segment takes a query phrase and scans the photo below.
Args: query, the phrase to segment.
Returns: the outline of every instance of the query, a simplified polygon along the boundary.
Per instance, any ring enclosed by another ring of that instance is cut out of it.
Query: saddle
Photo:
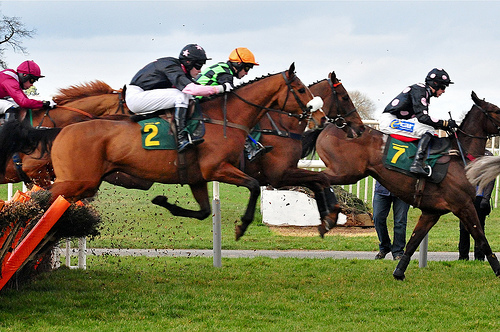
[[[170,108],[146,114],[135,114],[130,117],[131,121],[136,122],[141,125],[142,140],[143,148],[153,150],[160,149],[177,150],[176,133],[176,127],[173,118],[174,109]],[[201,120],[201,109],[197,106],[198,104],[193,102],[189,104],[189,109],[186,129],[192,137],[200,138],[204,136],[205,132],[204,124]]]
[[[419,177],[415,174],[411,173],[409,169],[412,163],[416,153],[418,140],[408,141],[403,141],[395,138],[390,135],[387,140],[383,156],[383,160],[384,166],[388,169],[396,171],[415,178]],[[424,161],[424,166],[431,167],[431,176],[425,179],[434,183],[439,183],[443,180],[447,173],[450,159],[450,154],[451,142],[449,138],[445,137],[446,138],[433,137],[429,145],[427,156]]]

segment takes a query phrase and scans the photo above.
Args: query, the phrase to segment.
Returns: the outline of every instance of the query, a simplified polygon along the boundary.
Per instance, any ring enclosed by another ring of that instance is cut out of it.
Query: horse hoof
[[[153,204],[158,205],[163,207],[167,204],[168,200],[167,197],[160,195],[158,196],[156,196],[152,201]]]
[[[318,227],[318,231],[320,235],[321,238],[324,238],[324,234],[326,234],[328,232],[323,225],[319,225]]]
[[[328,216],[325,217],[325,220],[328,226],[328,230],[327,231],[335,227],[336,227],[338,218],[338,213],[337,215],[336,214],[337,218],[336,220],[335,218],[335,220]]]
[[[241,228],[238,224],[235,228],[235,240],[238,241],[241,237],[242,236],[243,236]]]
[[[394,272],[393,273],[393,277],[397,280],[404,280],[405,278],[405,274],[403,270],[396,268]]]

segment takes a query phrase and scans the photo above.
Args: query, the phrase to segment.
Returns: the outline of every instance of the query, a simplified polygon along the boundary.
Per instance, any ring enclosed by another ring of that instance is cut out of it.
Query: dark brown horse
[[[353,184],[367,176],[372,176],[393,193],[406,202],[420,209],[422,213],[408,242],[403,257],[399,262],[393,274],[396,279],[403,280],[411,257],[425,236],[442,215],[451,212],[462,222],[485,254],[495,274],[500,277],[500,265],[496,256],[492,251],[482,230],[473,203],[475,189],[466,179],[463,161],[460,156],[450,156],[449,170],[443,181],[437,184],[426,181],[422,193],[417,195],[416,186],[423,183],[416,178],[386,168],[383,163],[383,152],[388,136],[370,127],[359,138],[348,139],[344,131],[330,125],[321,131],[312,132],[304,141],[304,155],[315,149],[328,168],[323,172],[329,177],[331,184]],[[474,104],[462,122],[456,134],[465,154],[476,157],[484,155],[487,137],[500,134],[500,110],[497,106],[480,99],[472,92]],[[452,145],[458,150],[457,140],[454,135],[449,135]]]
[[[53,199],[61,195],[72,201],[93,196],[98,190],[103,179],[106,175],[117,171],[142,180],[169,184],[180,183],[189,185],[195,199],[201,207],[199,211],[187,210],[164,201],[162,205],[175,215],[203,219],[210,215],[211,209],[207,188],[207,181],[218,181],[248,188],[250,192],[250,199],[241,224],[236,229],[236,238],[241,237],[254,217],[256,203],[260,193],[259,182],[236,168],[247,135],[267,111],[281,112],[302,118],[307,117],[311,109],[306,105],[313,97],[309,90],[294,73],[296,67],[292,64],[289,70],[281,73],[267,76],[242,85],[227,95],[216,97],[201,104],[205,120],[205,141],[196,148],[179,156],[176,150],[145,150],[142,145],[140,125],[129,120],[121,121],[98,119],[73,124],[61,129],[31,130],[23,128],[19,131],[15,125],[8,122],[0,134],[0,168],[5,164],[5,160],[14,152],[11,148],[14,140],[19,144],[27,143],[32,148],[40,143],[45,146],[52,140],[51,156],[56,178],[50,189]],[[15,146],[15,150],[20,150],[26,146]]]
[[[327,177],[322,173],[298,168],[297,164],[300,159],[302,150],[302,135],[307,125],[306,121],[290,117],[285,114],[273,112],[268,112],[259,123],[259,130],[262,135],[260,142],[266,146],[273,146],[273,150],[251,162],[246,161],[244,169],[247,174],[257,179],[261,185],[270,185],[276,188],[288,186],[302,186],[313,190],[322,222],[318,228],[321,236],[336,224],[337,212],[334,220],[326,216],[327,211],[333,212],[339,209]],[[325,118],[329,121],[333,121],[343,128],[348,129],[348,134],[359,135],[365,127],[345,89],[338,80],[334,72],[328,74],[328,78],[310,85],[309,88],[314,95],[322,98],[324,102],[323,109],[326,115],[319,111],[313,113],[312,117],[315,123],[324,123]]]
[[[59,105],[51,110],[34,110],[30,111],[22,110],[25,112],[24,121],[35,127],[63,127],[71,123],[77,122],[83,119],[95,117],[110,114],[127,114],[129,111],[125,104],[122,95],[122,90],[115,90],[105,83],[101,81],[95,81],[84,84],[76,85],[65,88],[59,89],[59,93],[52,99]],[[23,154],[19,154],[15,156],[16,163],[11,159],[7,166],[5,174],[0,177],[0,184],[9,183],[14,183],[22,181],[27,184],[34,183],[42,187],[47,187],[53,179],[52,167],[48,158],[40,158],[36,156],[31,156]]]

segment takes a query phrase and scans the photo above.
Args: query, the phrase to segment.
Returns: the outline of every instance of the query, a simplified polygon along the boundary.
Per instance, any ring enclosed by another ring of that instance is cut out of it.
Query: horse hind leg
[[[153,204],[166,208],[172,215],[177,216],[192,218],[202,220],[208,217],[211,213],[211,209],[209,201],[208,191],[206,182],[201,184],[191,185],[190,186],[193,196],[199,205],[201,210],[190,210],[168,202],[168,198],[162,195],[156,196],[152,201]]]

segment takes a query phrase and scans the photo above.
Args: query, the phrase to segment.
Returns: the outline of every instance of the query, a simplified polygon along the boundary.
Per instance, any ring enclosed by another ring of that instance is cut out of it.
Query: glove
[[[458,128],[458,126],[456,122],[454,121],[456,120],[451,119],[449,120],[448,120],[447,124],[447,128],[450,129],[454,129]]]
[[[54,108],[58,105],[52,100],[48,101],[44,101],[43,104],[43,109],[45,109],[49,110]]]
[[[231,83],[227,82],[225,83],[217,86],[218,93],[228,92],[232,90],[233,89],[233,85]]]

